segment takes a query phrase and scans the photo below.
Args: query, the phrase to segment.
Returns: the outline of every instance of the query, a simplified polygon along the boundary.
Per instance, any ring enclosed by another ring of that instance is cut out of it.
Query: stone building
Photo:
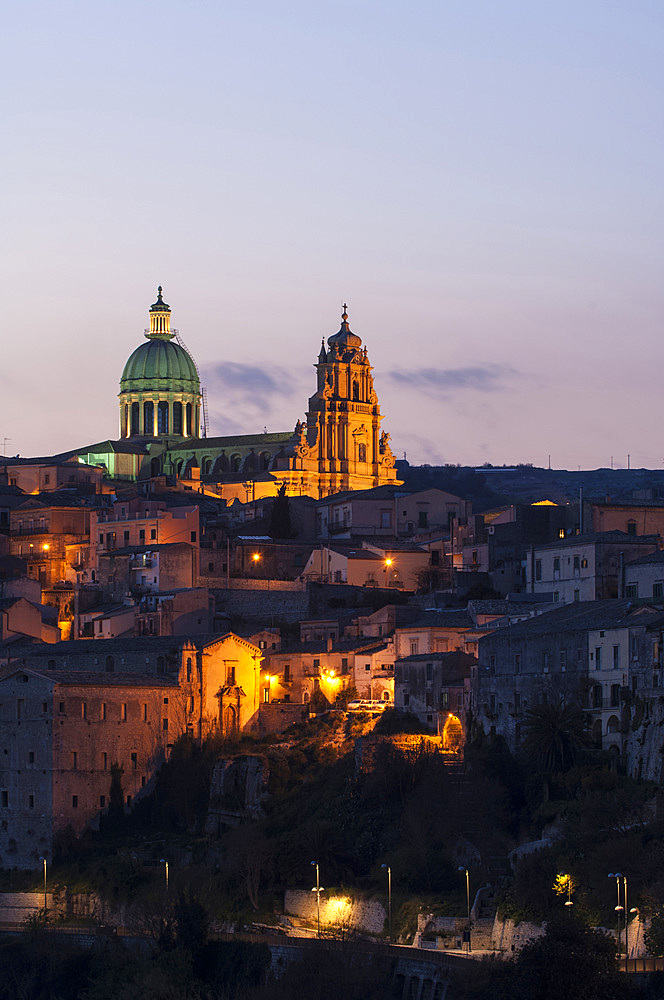
[[[118,763],[124,768],[123,787],[127,807],[146,788],[174,742],[185,732],[197,740],[217,730],[234,739],[242,731],[257,731],[261,686],[261,651],[234,633],[212,637],[81,640],[43,647],[24,645],[14,651],[8,670],[0,680],[0,745],[5,748],[0,758],[0,864],[6,867],[36,867],[40,856],[51,852],[53,835],[69,825],[78,833],[108,806],[111,764]]]
[[[533,547],[526,564],[526,585],[528,592],[552,594],[554,601],[564,603],[579,601],[605,600],[624,596],[624,575],[626,563],[656,551],[659,547],[659,536],[635,536],[619,531],[612,531],[574,536],[545,546]]]
[[[513,750],[521,746],[523,722],[528,710],[544,703],[576,705],[584,712],[595,746],[622,755],[630,723],[630,715],[635,697],[650,697],[659,680],[659,628],[664,617],[660,611],[647,606],[635,606],[628,600],[608,600],[564,605],[526,621],[494,630],[479,640],[478,666],[471,683],[472,698],[471,709],[475,721],[485,731],[502,735]]]
[[[469,708],[471,670],[478,664],[474,656],[461,652],[448,652],[416,654],[395,660],[394,692],[394,703],[397,710],[417,715],[420,721],[430,727],[443,737],[443,749],[460,749],[466,738],[467,715]]]

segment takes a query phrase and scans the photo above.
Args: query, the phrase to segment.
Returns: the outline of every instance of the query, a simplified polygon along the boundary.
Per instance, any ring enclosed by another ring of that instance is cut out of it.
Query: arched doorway
[[[223,735],[227,737],[235,737],[237,734],[237,713],[235,707],[231,705],[227,705],[223,710],[222,725]]]
[[[463,728],[459,718],[451,713],[449,713],[444,725],[442,735],[442,749],[448,752],[459,753],[462,751],[465,741]]]

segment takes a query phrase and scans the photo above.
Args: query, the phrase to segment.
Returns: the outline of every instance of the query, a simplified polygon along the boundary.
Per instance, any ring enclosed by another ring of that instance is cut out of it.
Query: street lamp
[[[393,564],[393,558],[387,557],[384,561],[385,585],[386,590],[388,585],[387,582],[387,574],[388,570]]]
[[[382,863],[381,868],[387,870],[388,882],[388,933],[390,944],[392,940],[392,897],[391,866]]]
[[[165,868],[164,870],[165,874],[165,885],[167,893],[169,889],[169,862],[163,858],[159,860],[161,864],[164,864]]]
[[[47,859],[41,855],[39,859],[43,865],[44,894],[44,922],[46,922],[47,914]]]
[[[319,870],[319,864],[316,860],[309,863],[316,868],[316,886],[312,888],[311,892],[316,892],[317,896],[317,936],[320,937],[320,893],[325,889],[320,885]]]
[[[625,925],[625,932],[626,954],[627,951],[627,877],[619,872],[614,873],[609,873],[608,877],[616,879],[617,897],[617,904],[614,909],[617,915],[617,928],[618,954],[620,959],[621,942],[620,935],[620,923],[621,913],[624,913]],[[621,894],[620,892],[621,880],[623,884],[623,895],[624,907],[621,903]]]
[[[467,950],[469,954],[471,950],[471,926],[470,903],[469,880],[469,869],[463,866],[459,866],[458,871],[465,872],[466,884],[467,908]]]

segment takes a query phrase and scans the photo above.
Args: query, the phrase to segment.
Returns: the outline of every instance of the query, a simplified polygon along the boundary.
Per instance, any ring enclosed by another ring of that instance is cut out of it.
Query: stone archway
[[[222,732],[225,737],[236,737],[238,725],[237,718],[237,713],[234,705],[226,705],[223,710],[222,721]]]
[[[443,751],[457,753],[461,753],[465,744],[465,736],[463,726],[458,716],[449,713],[445,722],[442,732],[442,747]]]

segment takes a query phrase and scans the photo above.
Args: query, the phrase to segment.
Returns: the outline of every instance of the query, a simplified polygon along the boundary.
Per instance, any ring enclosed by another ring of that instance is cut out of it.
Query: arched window
[[[238,454],[236,454],[231,457],[231,471],[235,472],[239,472],[241,467],[241,456]]]
[[[186,663],[186,678],[187,682],[190,682],[192,678],[192,661],[190,657],[188,657]]]
[[[173,403],[173,434],[180,436],[183,434],[183,412],[182,403],[178,401]]]
[[[359,401],[360,396],[359,395],[359,384],[357,381],[353,381],[352,390],[353,401]]]
[[[49,659],[48,662],[48,668],[51,669],[56,669],[56,663],[55,659]]]
[[[143,408],[144,414],[144,434],[154,436],[154,405],[153,401],[146,401]]]
[[[113,656],[109,655],[106,658],[105,668],[107,672],[114,672],[114,660]]]
[[[268,471],[270,467],[271,456],[268,452],[263,452],[260,456],[260,467],[261,471]]]
[[[169,434],[169,406],[168,402],[163,400],[158,402],[158,434]]]
[[[202,471],[201,469],[203,475],[207,475],[211,472],[212,466],[212,458],[208,457],[204,457],[202,464]]]
[[[131,404],[131,417],[130,434],[133,435],[140,434],[141,430],[140,427],[140,403],[136,401]]]
[[[185,436],[193,436],[192,427],[192,404],[187,402],[186,407],[186,423]]]
[[[123,428],[122,432],[123,436],[129,436],[129,428],[128,424],[129,416],[129,405],[125,403],[123,411]]]

